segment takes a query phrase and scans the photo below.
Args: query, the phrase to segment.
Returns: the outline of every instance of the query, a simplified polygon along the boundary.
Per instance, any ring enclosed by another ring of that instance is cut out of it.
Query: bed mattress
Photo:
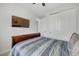
[[[68,42],[60,40],[53,39],[42,37],[39,37],[35,38],[21,42],[15,45],[12,49],[10,53],[11,56],[67,56],[71,55],[69,46]]]

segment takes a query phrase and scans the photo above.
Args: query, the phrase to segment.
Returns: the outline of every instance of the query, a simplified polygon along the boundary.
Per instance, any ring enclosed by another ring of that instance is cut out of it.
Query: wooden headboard
[[[29,34],[16,36],[12,36],[12,48],[16,43],[26,40],[33,38],[41,36],[40,35],[40,33],[33,33]]]

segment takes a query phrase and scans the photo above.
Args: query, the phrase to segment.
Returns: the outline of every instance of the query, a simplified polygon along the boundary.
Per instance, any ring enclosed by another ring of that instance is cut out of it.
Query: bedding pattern
[[[34,39],[24,41],[17,44],[13,47],[10,53],[11,56],[67,56],[71,55],[68,42],[59,40],[53,39],[42,37],[38,37],[36,38],[32,38]]]

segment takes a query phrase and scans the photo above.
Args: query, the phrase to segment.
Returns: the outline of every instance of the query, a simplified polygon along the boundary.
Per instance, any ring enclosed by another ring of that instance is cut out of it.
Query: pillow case
[[[79,39],[74,45],[71,52],[72,52],[72,56],[79,56]]]
[[[75,43],[79,40],[79,35],[75,33],[73,33],[69,41],[69,44],[73,47]]]

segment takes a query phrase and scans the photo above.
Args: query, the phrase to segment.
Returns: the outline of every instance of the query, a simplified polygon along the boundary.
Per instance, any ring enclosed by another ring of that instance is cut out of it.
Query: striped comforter
[[[68,42],[63,41],[59,40],[54,39],[56,40],[52,39],[43,37],[39,37],[35,38],[32,38],[34,39],[24,41],[17,44],[13,47],[10,53],[11,56],[69,56],[70,55],[70,51],[69,47]]]

